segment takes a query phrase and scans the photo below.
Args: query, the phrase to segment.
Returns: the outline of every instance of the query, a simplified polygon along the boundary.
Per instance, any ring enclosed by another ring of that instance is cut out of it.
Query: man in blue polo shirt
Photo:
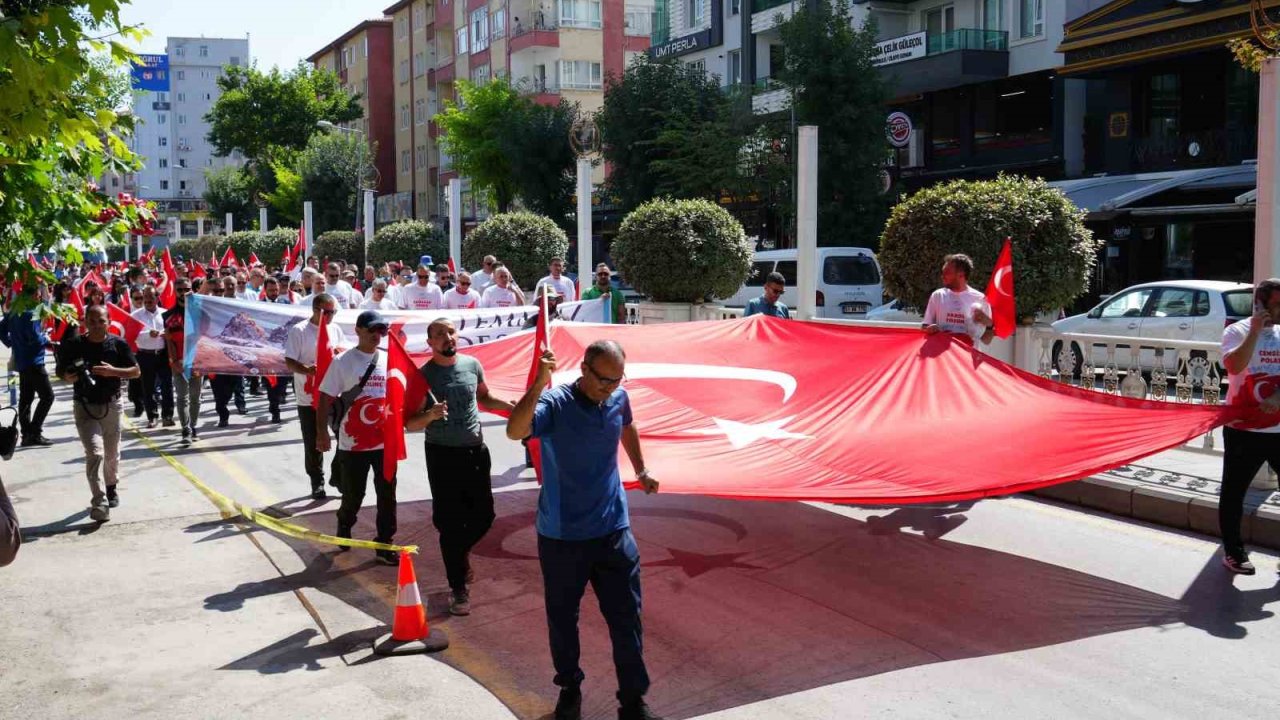
[[[762,296],[749,301],[744,309],[743,317],[747,317],[757,314],[762,314],[784,319],[790,319],[789,308],[780,300],[785,291],[785,278],[781,273],[771,272],[767,277],[764,287]]]
[[[620,440],[646,493],[658,492],[658,483],[645,468],[637,429],[633,424],[628,395],[621,385],[625,370],[625,352],[615,341],[597,341],[586,348],[578,381],[542,392],[557,367],[554,353],[544,352],[535,381],[510,414],[507,431],[509,439],[540,438],[543,487],[539,497],[536,526],[555,682],[561,689],[554,716],[558,720],[575,720],[581,716],[583,670],[579,666],[580,649],[578,627],[579,606],[587,584],[591,582],[610,632],[618,682],[619,720],[657,720],[642,699],[650,684],[642,653],[640,566],[638,549],[630,529],[626,498],[618,472],[618,445]]]

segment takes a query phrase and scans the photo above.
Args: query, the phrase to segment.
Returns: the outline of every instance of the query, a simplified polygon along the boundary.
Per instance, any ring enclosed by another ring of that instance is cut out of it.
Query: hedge
[[[449,249],[447,236],[437,225],[417,220],[404,220],[387,225],[377,230],[368,252],[368,263],[376,266],[394,261],[416,265],[422,255],[430,255],[435,263],[441,263],[447,261]]]
[[[644,203],[625,218],[611,247],[611,253],[623,277],[639,292],[661,302],[700,302],[709,296],[729,297],[736,293],[749,275],[754,248],[739,222],[723,208],[706,200],[660,200]]]
[[[528,212],[515,212],[494,215],[474,229],[463,241],[462,254],[463,267],[480,269],[484,255],[494,255],[512,272],[515,279],[526,288],[532,288],[536,282],[547,274],[550,261],[553,257],[565,257],[568,251],[569,241],[563,230],[550,218]]]

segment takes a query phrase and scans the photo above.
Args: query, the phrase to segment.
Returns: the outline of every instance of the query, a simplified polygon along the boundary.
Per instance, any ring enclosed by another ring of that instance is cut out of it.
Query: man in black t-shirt
[[[86,457],[86,473],[92,497],[90,515],[93,520],[101,522],[109,519],[109,507],[116,507],[119,503],[117,491],[121,410],[121,381],[140,377],[140,371],[133,353],[124,339],[108,334],[108,315],[106,307],[98,305],[85,310],[86,333],[62,344],[58,353],[56,374],[64,380],[73,383],[74,420]],[[101,486],[105,479],[106,491]]]

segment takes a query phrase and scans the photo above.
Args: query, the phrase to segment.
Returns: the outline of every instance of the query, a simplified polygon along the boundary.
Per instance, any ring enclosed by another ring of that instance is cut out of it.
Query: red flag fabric
[[[72,306],[76,309],[77,317],[83,322],[85,306],[80,291],[79,285],[71,287],[67,295],[67,299]]]
[[[1006,238],[985,291],[986,299],[992,310],[993,328],[994,335],[999,338],[1006,338],[1012,335],[1016,327],[1014,279],[1011,238]]]
[[[249,266],[253,267],[252,266],[261,264],[255,252],[251,252],[248,261]]]
[[[130,294],[127,290],[120,298],[121,301],[120,306],[126,313],[131,313],[133,310]]]
[[[848,327],[753,316],[744,320],[647,325],[557,324],[551,342],[560,368],[552,382],[560,384],[576,380],[584,350],[593,340],[616,339],[626,351],[625,386],[643,439],[646,464],[662,484],[662,492],[756,499],[836,501],[864,504],[901,504],[955,501],[1014,493],[1086,477],[1189,441],[1223,423],[1247,417],[1249,410],[1236,406],[1204,406],[1121,398],[1046,380],[991,358],[946,334],[928,336],[916,329]],[[517,397],[526,385],[529,367],[528,336],[514,335],[467,349],[484,366],[487,386],[498,396]],[[635,488],[630,464],[620,452],[622,478]]]
[[[329,318],[326,316],[322,316],[317,334],[316,373],[309,378],[304,391],[309,391],[312,396],[313,407],[319,407],[319,387],[325,376],[333,358],[328,330]]]
[[[415,413],[430,389],[404,346],[399,328],[394,325],[388,335],[388,361],[384,429],[384,477],[394,482],[399,461],[407,459],[407,447],[405,435],[405,420],[408,415]]]
[[[286,250],[286,272],[292,272],[297,266],[306,251],[305,223],[300,223],[298,238],[292,251]]]
[[[216,255],[216,251],[211,251],[211,257],[209,262],[208,267],[215,270],[219,268],[219,264],[218,259]]]
[[[159,298],[160,305],[166,308],[172,308],[176,306],[176,291],[174,285],[177,278],[177,274],[171,257],[170,250],[166,248],[161,258],[163,285],[160,289]]]
[[[550,330],[548,325],[549,309],[549,298],[544,294],[541,300],[541,307],[538,314],[533,346],[532,361],[530,365],[524,386],[525,391],[534,385],[540,365],[542,353],[551,348],[550,337]],[[529,438],[526,442],[538,484],[542,484],[543,480],[541,461],[540,440],[536,438]]]
[[[136,353],[136,340],[140,332],[145,331],[145,325],[140,321],[134,318],[121,307],[113,303],[107,303],[109,319],[109,333],[123,338]]]
[[[453,257],[449,257],[447,262],[447,266],[451,274],[455,274],[455,276],[457,272],[456,267]]]
[[[188,273],[194,278],[206,278],[207,274],[204,266],[197,262],[194,262],[192,267]]]
[[[235,267],[239,264],[236,256],[232,248],[229,245],[221,259],[219,267]]]

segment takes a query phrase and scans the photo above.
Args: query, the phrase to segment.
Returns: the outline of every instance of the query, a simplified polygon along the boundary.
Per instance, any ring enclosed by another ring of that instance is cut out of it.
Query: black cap
[[[364,310],[358,317],[356,323],[356,328],[363,329],[370,329],[379,327],[384,328],[388,328],[389,324],[379,311],[373,310]]]

